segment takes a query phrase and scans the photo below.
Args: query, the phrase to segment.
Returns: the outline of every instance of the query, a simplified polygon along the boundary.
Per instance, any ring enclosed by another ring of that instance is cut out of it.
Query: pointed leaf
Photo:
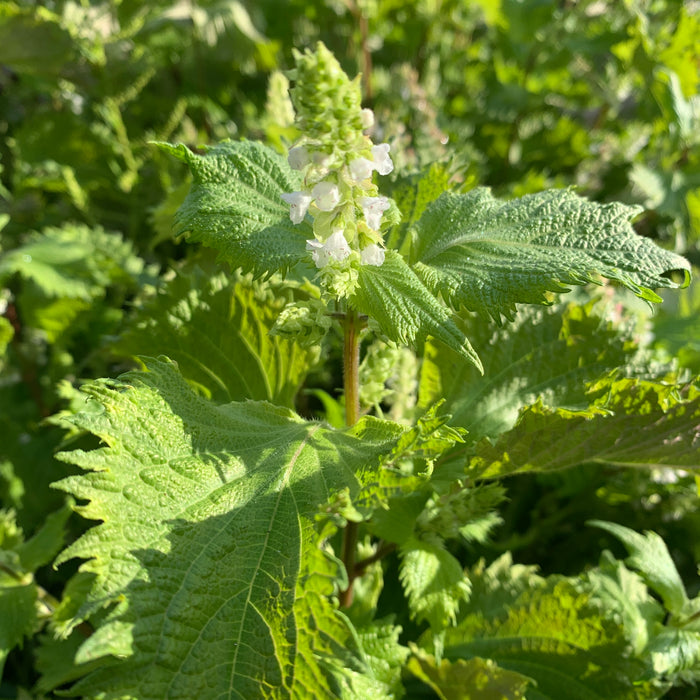
[[[118,382],[101,381],[88,386],[87,394],[103,406],[103,411],[78,414],[72,421],[101,438],[107,445],[91,452],[75,451],[62,456],[88,471],[60,482],[57,486],[87,503],[77,509],[87,518],[101,521],[59,556],[59,563],[74,557],[86,558],[78,575],[93,574],[92,587],[74,622],[107,608],[107,618],[81,648],[76,661],[85,662],[109,654],[124,660],[95,671],[77,684],[74,692],[106,698],[248,698],[335,697],[320,659],[332,657],[332,649],[348,642],[347,626],[335,612],[329,599],[339,575],[337,562],[320,549],[313,521],[321,503],[340,488],[358,489],[353,471],[392,449],[378,438],[368,443],[317,422],[306,422],[288,410],[260,402],[232,403],[218,407],[195,395],[171,364],[149,359],[147,373],[131,373]]]
[[[465,577],[459,561],[439,544],[419,540],[414,537],[408,539],[401,549],[401,558],[400,577],[407,596],[411,616],[419,621],[426,619],[434,630],[443,629],[455,621],[457,611],[461,602],[468,599],[471,588],[469,582]]]
[[[399,343],[413,345],[421,342],[431,335],[481,370],[481,362],[464,334],[452,319],[452,313],[422,283],[398,253],[388,250],[382,266],[364,265],[360,267],[360,286],[352,300],[357,309],[375,319],[386,336]]]
[[[589,590],[577,583],[555,576],[523,591],[516,597],[508,594],[512,602],[507,606],[494,605],[488,600],[492,596],[501,601],[505,595],[499,585],[508,586],[508,579],[502,579],[498,585],[492,577],[491,588],[477,585],[477,576],[473,573],[474,589],[469,602],[464,607],[456,627],[446,630],[444,642],[444,657],[453,661],[478,657],[490,658],[499,666],[533,679],[537,686],[526,694],[540,700],[559,700],[563,698],[582,700],[636,700],[635,682],[643,672],[643,662],[626,656],[627,642],[617,621],[600,609]]]
[[[454,661],[443,659],[438,663],[434,656],[426,653],[418,647],[412,647],[413,655],[407,665],[408,670],[432,688],[441,700],[502,700],[506,697],[510,700],[517,700],[525,697],[525,691],[531,680],[526,676],[498,667],[496,663],[488,659],[474,658],[468,660],[458,659]]]
[[[667,610],[674,615],[679,615],[688,602],[685,588],[677,569],[662,538],[654,532],[648,531],[643,534],[638,533],[631,529],[615,523],[597,520],[592,520],[588,524],[607,531],[617,537],[626,547],[631,554],[626,563],[640,572],[650,588],[660,596]]]
[[[314,238],[309,224],[293,225],[289,216],[289,207],[281,198],[281,194],[299,190],[301,183],[300,174],[290,168],[286,160],[270,148],[256,142],[226,142],[205,149],[203,155],[195,154],[183,145],[156,143],[159,148],[189,165],[193,178],[192,188],[175,217],[176,235],[187,233],[190,239],[217,250],[220,259],[259,276],[286,269],[307,258],[305,239]]]
[[[587,462],[596,462],[632,466],[664,466],[688,469],[700,467],[700,437],[697,430],[700,420],[700,393],[691,388],[685,399],[674,398],[677,389],[672,385],[628,379],[609,382],[606,394],[595,402],[589,410],[575,412],[564,409],[550,409],[539,402],[523,410],[514,428],[503,434],[493,444],[485,438],[479,442],[469,464],[475,475],[481,478],[496,478],[529,471],[548,471],[575,466]]]
[[[19,556],[21,564],[24,570],[33,572],[40,567],[50,563],[64,544],[66,524],[72,512],[72,504],[70,500],[59,510],[48,515],[42,527],[27,541],[18,546],[16,550]]]
[[[641,210],[619,204],[597,204],[579,197],[570,190],[550,190],[509,201],[498,201],[485,188],[478,188],[464,195],[444,194],[428,208],[416,227],[416,242],[410,260],[415,271],[435,293],[439,292],[451,306],[489,314],[498,322],[504,316],[512,319],[516,303],[547,303],[547,292],[567,291],[567,285],[598,281],[599,276],[618,281],[647,301],[661,301],[653,289],[678,286],[664,274],[674,270],[683,270],[686,286],[690,277],[690,265],[685,259],[658,247],[650,240],[636,235],[629,220]]]

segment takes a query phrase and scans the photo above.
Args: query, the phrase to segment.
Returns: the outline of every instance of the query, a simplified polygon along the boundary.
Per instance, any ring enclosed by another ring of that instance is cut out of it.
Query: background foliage
[[[34,636],[60,599],[66,636],[74,589],[64,589],[77,564],[50,566],[56,554],[88,528],[51,484],[76,473],[76,467],[54,457],[59,450],[97,447],[87,416],[68,428],[58,418],[87,407],[76,387],[93,378],[114,377],[137,366],[135,355],[166,355],[175,361],[195,392],[218,403],[252,397],[337,423],[338,339],[308,350],[266,333],[285,302],[310,295],[301,279],[275,280],[265,293],[244,277],[218,272],[211,252],[173,238],[174,215],[191,186],[186,165],[154,147],[152,141],[183,143],[192,149],[228,138],[262,139],[280,151],[295,137],[283,73],[292,66],[292,50],[324,41],[351,75],[362,72],[367,105],[374,109],[382,140],[392,143],[396,177],[388,187],[405,215],[390,244],[408,251],[408,230],[448,181],[466,191],[483,184],[504,199],[568,185],[597,203],[617,201],[645,208],[633,224],[638,233],[700,263],[700,14],[697,3],[662,0],[410,0],[288,0],[217,0],[198,2],[0,2],[0,514],[0,575],[4,590],[0,613],[27,620],[17,639],[1,639],[3,649],[18,645],[4,660],[0,697],[52,697],[53,689],[73,679],[48,639]],[[654,582],[645,581],[661,603],[604,549],[625,553],[610,530],[583,526],[590,519],[622,523],[634,531],[653,530],[665,540],[691,601],[697,594],[700,529],[695,478],[663,467],[698,467],[694,450],[670,463],[654,453],[652,469],[620,469],[612,463],[641,464],[644,458],[618,444],[618,435],[636,435],[634,420],[572,454],[566,441],[584,442],[566,411],[583,405],[610,408],[604,398],[612,393],[640,416],[681,405],[697,426],[697,396],[688,379],[700,371],[699,299],[694,287],[668,296],[655,315],[618,292],[598,291],[596,302],[569,295],[559,307],[523,311],[508,332],[495,322],[463,318],[460,322],[486,366],[483,378],[454,352],[429,340],[423,351],[417,388],[396,383],[374,402],[399,417],[443,397],[456,424],[481,441],[471,463],[475,473],[492,478],[505,454],[536,454],[535,428],[560,436],[562,461],[549,451],[551,471],[527,467],[483,498],[499,512],[489,538],[478,536],[479,522],[465,535],[423,545],[425,557],[452,557],[493,602],[486,613],[463,606],[439,666],[426,642],[410,661],[415,693],[443,692],[450,683],[484,671],[462,661],[459,649],[483,649],[514,630],[527,638],[526,620],[561,614],[546,610],[551,590],[572,601],[577,631],[595,617],[570,579],[599,563],[596,586],[616,582],[659,617],[680,612]],[[419,608],[430,592],[425,581],[405,581],[411,563],[386,574],[376,620],[393,614],[408,640],[456,614],[438,603]],[[592,664],[625,643],[605,628],[591,635]],[[689,384],[684,396],[660,395],[649,375]],[[402,578],[415,603],[412,615],[391,605]],[[365,649],[394,634],[393,627],[365,629]],[[513,698],[521,692],[520,677],[502,677]],[[668,697],[693,698],[696,690],[679,684]],[[403,538],[379,518],[375,535]],[[521,579],[504,580],[511,559],[520,568]],[[18,582],[3,573],[19,563],[26,576]],[[455,376],[463,379],[467,393],[451,395]],[[293,436],[306,429],[279,415]],[[523,366],[544,368],[523,383]],[[397,680],[376,670],[375,676],[389,688]],[[592,684],[609,689],[616,680],[602,676]],[[355,455],[351,444],[324,447]],[[624,372],[587,387],[618,367]],[[673,440],[658,423],[657,440]],[[513,425],[524,406],[526,424]],[[79,626],[68,641],[77,647]]]

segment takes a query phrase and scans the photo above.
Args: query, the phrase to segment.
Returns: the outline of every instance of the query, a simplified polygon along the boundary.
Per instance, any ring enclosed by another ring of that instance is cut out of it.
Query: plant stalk
[[[356,310],[348,310],[342,322],[344,333],[343,362],[343,374],[346,424],[349,428],[358,422],[360,413],[359,394],[359,367],[360,335],[362,324]],[[348,577],[348,586],[340,595],[340,607],[349,607],[352,602],[353,588],[353,581],[355,577],[355,562],[358,532],[358,523],[348,522],[343,534],[342,558]]]
[[[348,427],[355,425],[359,419],[360,410],[359,399],[359,367],[360,333],[362,326],[357,311],[350,310],[345,314],[344,325],[343,371],[346,423]]]

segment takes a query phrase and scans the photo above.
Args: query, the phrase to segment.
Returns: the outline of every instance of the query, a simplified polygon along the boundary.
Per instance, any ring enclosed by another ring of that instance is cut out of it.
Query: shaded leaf
[[[60,25],[60,18],[46,8],[40,6],[30,10],[24,10],[6,1],[0,8],[0,64],[6,65],[18,72],[53,77],[60,73],[68,61],[75,57],[78,52],[69,31]]]
[[[15,647],[22,644],[24,638],[32,635],[38,626],[37,611],[37,589],[31,578],[17,580],[3,572],[4,567],[0,567],[0,677],[2,676],[3,668],[9,652]],[[4,563],[3,553],[0,551],[0,564]]]
[[[180,372],[196,388],[217,403],[244,399],[267,400],[290,407],[306,373],[318,357],[317,349],[303,349],[296,343],[269,334],[269,330],[285,304],[284,294],[294,295],[293,287],[280,285],[273,288],[276,294],[249,280],[221,273],[210,274],[196,267],[182,272],[141,308],[130,321],[128,329],[113,348],[119,355],[164,354],[177,362]]]
[[[47,693],[59,686],[63,686],[80,678],[105,663],[105,659],[96,659],[86,665],[75,664],[75,656],[80,647],[85,641],[85,635],[76,629],[67,640],[56,638],[49,634],[38,635],[38,645],[35,651],[36,659],[36,669],[41,674],[36,686],[36,690],[41,693]]]
[[[0,255],[0,281],[6,282],[14,273],[32,281],[48,297],[65,297],[89,302],[104,294],[105,287],[113,283],[142,281],[141,276],[144,271],[144,261],[134,254],[133,246],[119,234],[107,232],[100,227],[92,228],[82,225],[68,224],[61,228],[51,227],[38,234],[32,234],[24,245]]]
[[[33,571],[50,563],[64,545],[66,525],[72,511],[72,503],[69,498],[67,503],[59,510],[49,514],[40,529],[28,540],[16,548],[22,567],[25,571]]]
[[[526,307],[519,309],[513,323],[499,329],[495,323],[465,323],[465,328],[484,365],[484,375],[479,375],[473,366],[445,347],[430,341],[426,343],[420,376],[419,405],[428,405],[441,396],[445,401],[445,409],[452,414],[451,424],[466,428],[473,439],[485,436],[494,437],[513,426],[521,409],[539,398],[550,407],[578,408],[589,405],[590,397],[586,396],[586,382],[592,382],[613,369],[629,368],[637,351],[628,331],[616,329],[602,317],[594,301],[582,306],[573,304],[546,308]]]
[[[527,691],[527,696],[541,700],[559,700],[564,697],[579,700],[638,699],[633,683],[643,673],[644,664],[626,655],[627,642],[618,623],[608,617],[592,597],[590,589],[556,575],[540,582],[535,579],[528,588],[502,591],[501,586],[510,586],[508,577],[491,577],[488,585],[478,584],[478,572],[473,572],[474,589],[469,601],[463,608],[457,626],[445,631],[444,654],[449,660],[481,658],[490,658],[498,665],[534,680],[537,687]],[[496,604],[489,601],[494,596]]]
[[[390,230],[386,239],[387,248],[398,250],[402,254],[408,253],[408,244],[410,244],[410,230],[420,218],[428,206],[447,190],[450,176],[444,166],[434,162],[426,171],[400,181],[395,188],[391,191],[391,195],[401,212],[402,218],[401,222]]]

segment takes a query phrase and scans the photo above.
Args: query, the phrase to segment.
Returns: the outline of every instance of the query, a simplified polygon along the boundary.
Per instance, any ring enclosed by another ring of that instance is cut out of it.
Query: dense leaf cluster
[[[699,521],[695,472],[700,466],[700,338],[697,291],[687,286],[700,239],[699,14],[692,4],[546,0],[353,2],[263,0],[84,3],[59,0],[50,3],[0,2],[0,622],[0,697],[169,698],[365,698],[691,699],[700,679]],[[397,167],[385,189],[402,218],[385,232],[385,262],[360,267],[359,287],[346,303],[327,302],[306,248],[310,224],[293,225],[281,193],[299,190],[299,173],[288,166],[285,151],[299,135],[287,91],[294,48],[312,47],[322,38],[352,76],[361,71],[364,94]],[[347,428],[343,385],[343,318],[361,314],[360,420]],[[286,309],[311,307],[329,315],[311,344],[271,330]]]

